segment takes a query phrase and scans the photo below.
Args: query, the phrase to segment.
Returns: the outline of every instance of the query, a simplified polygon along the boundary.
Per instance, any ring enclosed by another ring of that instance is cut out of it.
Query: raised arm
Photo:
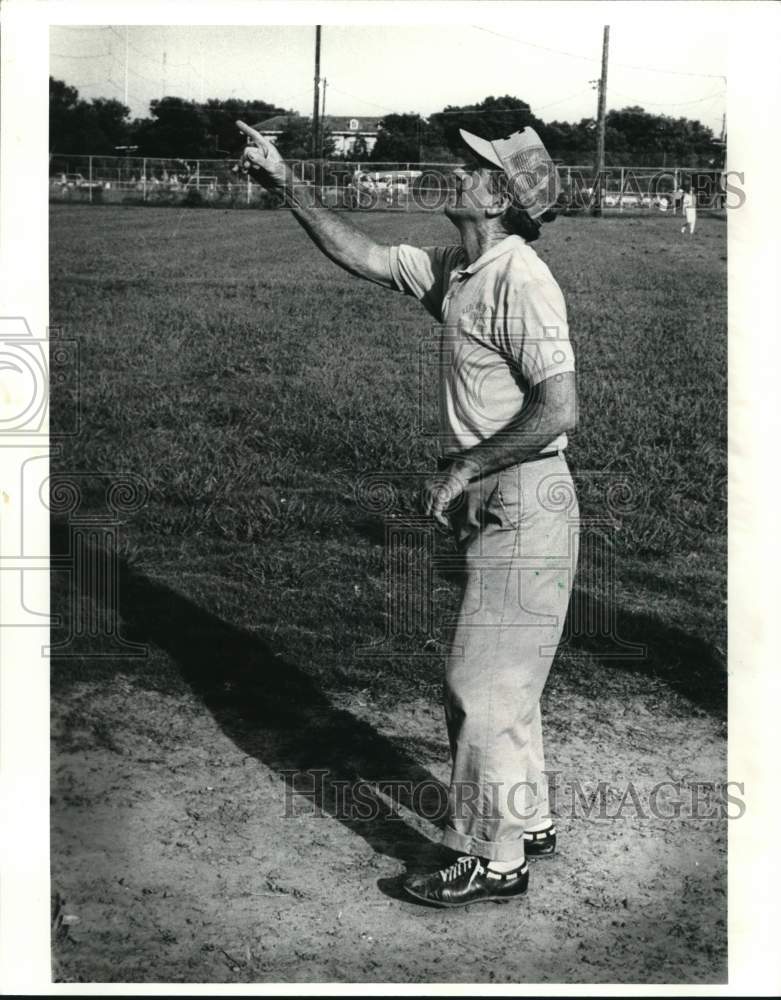
[[[295,180],[292,169],[282,158],[274,145],[240,120],[237,125],[249,143],[238,164],[238,169],[252,178],[269,190],[281,193],[297,220],[319,249],[334,262],[352,274],[390,288],[394,287],[390,266],[389,247],[371,239],[337,214],[317,204],[315,191],[311,186]]]

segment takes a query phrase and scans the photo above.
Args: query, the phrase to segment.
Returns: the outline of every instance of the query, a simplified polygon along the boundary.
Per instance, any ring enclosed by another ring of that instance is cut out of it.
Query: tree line
[[[50,77],[50,151],[62,154],[116,155],[127,150],[136,156],[179,158],[235,158],[243,145],[235,124],[237,118],[253,124],[280,114],[289,118],[277,144],[282,154],[291,159],[311,156],[311,120],[265,101],[209,100],[201,104],[172,96],[150,101],[148,117],[131,119],[129,109],[118,100],[100,98],[84,101],[76,88]],[[488,138],[499,138],[529,125],[537,131],[554,159],[570,164],[591,164],[596,150],[596,123],[587,117],[577,122],[545,121],[534,115],[528,102],[508,95],[461,106],[450,105],[426,118],[414,113],[389,114],[379,120],[380,128],[376,144],[370,151],[361,137],[345,159],[372,162],[463,162],[466,154],[458,133],[461,128]],[[697,120],[649,113],[639,106],[629,106],[606,114],[606,165],[721,167],[723,154],[711,129]],[[333,136],[326,130],[322,139],[323,156],[336,159]]]

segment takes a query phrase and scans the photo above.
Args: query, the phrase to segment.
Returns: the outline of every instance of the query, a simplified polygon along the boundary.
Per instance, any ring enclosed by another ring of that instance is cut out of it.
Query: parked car
[[[103,185],[99,180],[91,182],[80,173],[60,173],[59,186],[64,190],[81,190],[85,191],[102,189]]]
[[[613,192],[609,193],[603,192],[603,206],[613,208],[617,207],[625,209],[632,208],[651,207],[652,201],[650,195],[644,195],[639,192],[626,192],[622,194]]]
[[[422,176],[422,170],[395,170],[368,172],[358,169],[353,174],[351,187],[358,194],[371,194],[378,200],[383,200],[388,203],[408,195],[411,183]]]

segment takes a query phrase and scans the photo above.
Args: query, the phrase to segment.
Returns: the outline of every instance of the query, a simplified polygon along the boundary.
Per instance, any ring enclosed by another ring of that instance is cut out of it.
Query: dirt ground
[[[679,819],[651,815],[648,796],[659,782],[724,781],[725,725],[654,678],[562,654],[544,696],[548,767],[556,784],[560,854],[534,863],[528,896],[504,905],[481,904],[450,912],[421,907],[401,897],[397,876],[438,860],[434,825],[402,805],[392,814],[365,820],[346,817],[328,790],[315,803],[285,771],[323,766],[336,776],[366,776],[381,763],[385,774],[448,779],[448,754],[441,710],[432,698],[382,704],[313,690],[296,669],[280,661],[278,681],[252,670],[262,651],[252,637],[223,634],[216,615],[194,636],[151,645],[142,669],[127,661],[107,662],[54,693],[53,704],[52,821],[52,891],[60,894],[67,919],[54,946],[54,974],[60,981],[113,982],[709,983],[726,981],[726,820],[691,816],[691,802],[669,786],[683,806]],[[217,650],[242,669],[201,680]],[[601,786],[603,809],[591,812],[570,789],[576,781],[587,799]],[[662,793],[656,813],[675,812]],[[628,780],[638,794],[626,799]]]

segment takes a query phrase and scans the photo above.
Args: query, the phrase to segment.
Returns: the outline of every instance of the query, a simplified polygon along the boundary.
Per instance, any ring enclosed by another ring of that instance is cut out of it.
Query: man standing
[[[696,223],[696,196],[692,189],[691,183],[687,182],[684,186],[683,191],[682,206],[685,217],[685,222],[681,229],[681,233],[684,233],[688,228],[690,236],[693,236]]]
[[[574,355],[569,340],[565,305],[558,284],[531,247],[559,194],[556,170],[536,133],[528,129],[493,143],[462,131],[461,136],[483,164],[476,171],[456,171],[457,183],[445,211],[461,237],[458,245],[425,248],[380,245],[337,215],[318,207],[313,189],[298,184],[272,144],[242,123],[237,123],[250,142],[239,167],[270,189],[283,192],[299,223],[327,257],[355,275],[416,297],[441,324],[440,365],[441,457],[439,475],[429,479],[423,492],[425,511],[445,530],[452,530],[466,562],[466,587],[446,670],[446,715],[453,763],[444,845],[460,854],[452,864],[426,875],[406,875],[403,886],[410,896],[442,908],[521,896],[529,884],[526,856],[551,856],[557,836],[549,812],[541,730],[540,699],[564,624],[578,553],[578,507],[564,452],[577,417]]]

